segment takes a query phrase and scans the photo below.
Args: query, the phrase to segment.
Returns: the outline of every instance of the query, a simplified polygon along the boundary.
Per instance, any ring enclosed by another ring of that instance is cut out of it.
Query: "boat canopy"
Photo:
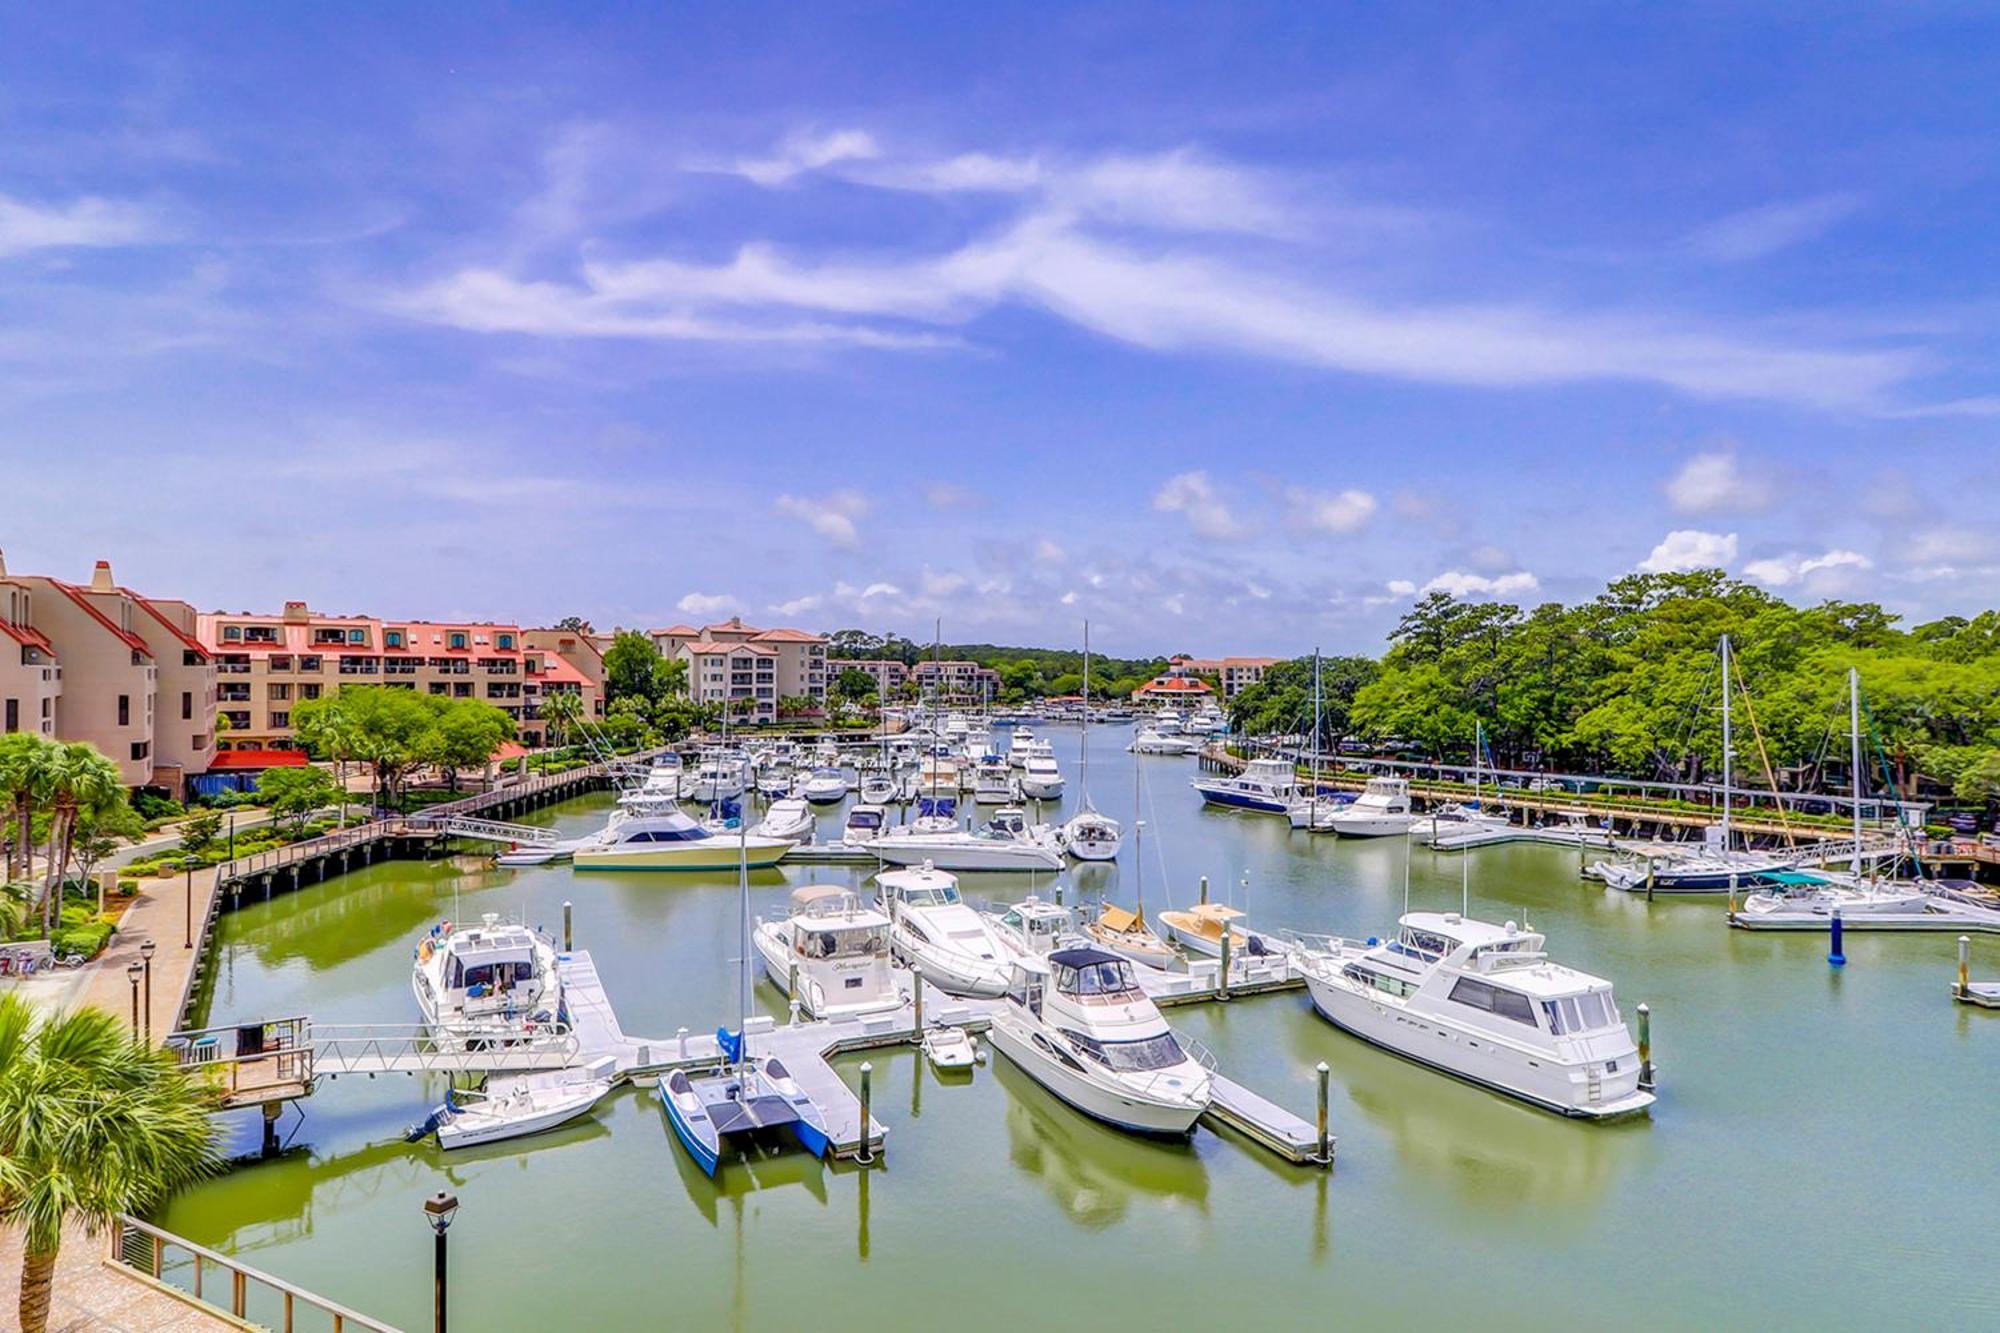
[[[1098,919],[1099,923],[1107,929],[1119,933],[1128,932],[1138,928],[1143,924],[1138,916],[1124,908],[1113,905],[1106,905],[1102,910]]]
[[[802,913],[838,905],[841,900],[849,896],[849,891],[838,886],[814,884],[794,889],[791,895],[794,910]]]
[[[1048,961],[1055,965],[1079,968],[1108,963],[1114,964],[1124,961],[1107,951],[1087,946],[1081,946],[1050,953]]]

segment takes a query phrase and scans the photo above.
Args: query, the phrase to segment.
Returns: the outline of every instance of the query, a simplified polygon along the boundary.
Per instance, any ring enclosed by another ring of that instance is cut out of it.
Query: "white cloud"
[[[984,504],[985,498],[980,492],[957,483],[946,481],[934,481],[923,485],[922,492],[927,502],[936,509],[966,509],[978,507]]]
[[[1228,506],[1220,497],[1205,471],[1193,471],[1172,476],[1155,494],[1151,503],[1156,511],[1182,513],[1195,535],[1214,540],[1232,540],[1245,535],[1245,530]]]
[[[1904,553],[1911,563],[1921,565],[1954,565],[1981,559],[1993,550],[1994,542],[1984,533],[1970,528],[1933,523],[1910,535]]]
[[[1387,591],[1392,595],[1401,597],[1414,595],[1417,591],[1417,586],[1413,581],[1400,579],[1389,581],[1386,585]]]
[[[145,209],[128,202],[86,196],[64,204],[38,205],[0,193],[0,258],[42,249],[124,246],[154,239],[155,225]]]
[[[919,577],[919,591],[921,596],[928,598],[946,598],[964,589],[970,582],[964,575],[950,573],[937,573],[925,566]]]
[[[1422,593],[1443,592],[1455,598],[1482,596],[1500,597],[1535,591],[1540,587],[1537,577],[1525,570],[1494,576],[1489,576],[1458,570],[1449,570],[1434,577],[1421,588]],[[1398,580],[1391,588],[1409,585]]]
[[[1746,470],[1737,454],[1730,450],[1717,450],[1698,454],[1690,458],[1665,485],[1665,492],[1670,503],[1677,512],[1690,515],[1733,512],[1742,513],[1759,512],[1769,507],[1775,497],[1775,489],[1768,479]]]
[[[1702,257],[1721,262],[1736,262],[1760,258],[1816,237],[1857,210],[1863,200],[1850,193],[1830,193],[1809,198],[1761,206],[1725,216],[1694,231],[1685,239],[1688,246]]]
[[[1058,565],[1066,561],[1067,555],[1064,548],[1049,538],[1043,537],[1036,543],[1033,553],[1035,561],[1047,565]]]
[[[692,592],[682,597],[676,604],[677,609],[684,613],[700,617],[715,615],[734,609],[738,604],[735,598],[727,594],[707,594]]]
[[[1687,529],[1670,531],[1636,567],[1637,572],[1659,574],[1727,566],[1736,559],[1738,540],[1736,533],[1720,534],[1698,530]]]
[[[762,186],[771,187],[787,184],[800,175],[846,161],[874,159],[880,151],[871,135],[860,130],[842,130],[823,134],[803,133],[788,137],[769,157],[736,160],[729,170]]]
[[[1872,561],[1858,552],[1842,549],[1833,549],[1816,556],[1803,556],[1797,553],[1751,561],[1744,565],[1743,572],[1749,577],[1772,586],[1781,587],[1810,580],[1813,575],[1827,571],[1844,570],[1863,571],[1872,568]]]
[[[783,602],[772,604],[769,609],[782,615],[795,616],[817,610],[824,605],[824,598],[816,594],[808,594]]]
[[[1337,492],[1318,491],[1303,487],[1292,487],[1285,492],[1294,522],[1300,526],[1326,534],[1345,535],[1353,533],[1365,526],[1379,509],[1377,498],[1364,490],[1348,489]]]
[[[871,502],[859,492],[849,489],[841,489],[822,496],[813,497],[784,494],[777,497],[773,505],[779,512],[803,521],[815,532],[837,548],[852,549],[860,545],[856,521],[870,510]]]

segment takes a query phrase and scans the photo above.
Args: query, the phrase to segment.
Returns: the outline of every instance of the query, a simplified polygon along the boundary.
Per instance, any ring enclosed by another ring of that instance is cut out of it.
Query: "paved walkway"
[[[50,1333],[228,1333],[248,1326],[200,1307],[157,1288],[141,1275],[106,1261],[107,1238],[87,1235],[79,1225],[66,1231],[56,1270],[49,1326]],[[16,1327],[22,1259],[21,1234],[12,1228],[0,1228],[0,1320],[6,1321],[1,1327]]]

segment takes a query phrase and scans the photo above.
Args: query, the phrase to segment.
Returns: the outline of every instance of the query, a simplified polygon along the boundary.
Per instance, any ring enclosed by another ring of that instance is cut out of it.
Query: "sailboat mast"
[[[1729,638],[1725,633],[1720,642],[1723,699],[1722,704],[1722,848],[1725,854],[1730,850],[1731,843],[1733,743],[1731,701],[1731,647]]]
[[[1313,658],[1313,685],[1314,719],[1310,761],[1309,825],[1316,823],[1316,816],[1322,723],[1321,649],[1316,645]]]
[[[737,1031],[738,1051],[737,1070],[740,1090],[747,1095],[748,1083],[747,1017],[750,1005],[751,975],[750,915],[747,870],[747,821],[739,820],[739,1019]]]
[[[1850,690],[1850,756],[1853,836],[1854,840],[1853,872],[1858,881],[1863,872],[1862,846],[1862,780],[1858,669],[1851,666],[1848,673]]]
[[[1088,775],[1088,743],[1087,734],[1089,725],[1090,693],[1090,653],[1089,624],[1087,620],[1083,625],[1084,647],[1083,676],[1083,707],[1079,741],[1081,781],[1083,792],[1083,807],[1087,809],[1090,805]]]

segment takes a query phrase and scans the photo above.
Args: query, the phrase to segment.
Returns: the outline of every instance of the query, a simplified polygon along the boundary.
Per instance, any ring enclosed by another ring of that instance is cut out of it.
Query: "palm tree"
[[[545,739],[550,746],[557,746],[581,720],[583,711],[580,693],[572,690],[545,691],[538,707],[539,716],[548,724],[549,735]]]
[[[45,790],[47,774],[55,744],[32,732],[15,732],[0,736],[0,799],[5,801],[16,830],[1,881],[25,880],[29,878],[32,854],[32,821]]]
[[[181,1187],[210,1173],[217,1167],[218,1128],[210,1115],[218,1103],[211,1087],[182,1073],[173,1055],[135,1042],[118,1018],[94,1007],[50,1015],[37,1027],[34,1010],[14,994],[0,995],[0,1220],[19,1226],[24,1234],[24,1256],[18,1312],[22,1333],[46,1333],[55,1267],[65,1226],[80,1222],[91,1233],[112,1224],[119,1214],[149,1209]]]
[[[118,766],[87,742],[73,742],[56,745],[46,780],[47,799],[53,813],[48,834],[48,864],[43,906],[45,923],[51,931],[69,861],[73,837],[80,814],[103,815],[127,798]]]

